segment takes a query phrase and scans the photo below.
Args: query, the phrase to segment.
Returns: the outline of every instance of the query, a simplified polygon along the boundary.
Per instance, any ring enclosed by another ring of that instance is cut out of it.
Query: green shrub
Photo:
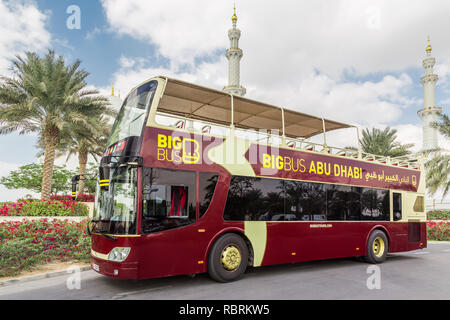
[[[44,216],[48,217],[59,216],[88,216],[89,210],[87,206],[79,202],[69,201],[23,201],[25,202],[7,203],[0,207],[0,216]]]

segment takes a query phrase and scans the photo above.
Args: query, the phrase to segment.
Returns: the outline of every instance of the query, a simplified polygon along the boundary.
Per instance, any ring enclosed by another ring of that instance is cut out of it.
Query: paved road
[[[93,271],[86,271],[81,273],[80,289],[67,289],[67,280],[72,274],[52,278],[17,284],[0,288],[0,299],[118,299],[186,299],[190,300],[205,299],[212,300],[269,299],[273,300],[284,299],[302,300],[307,299],[450,299],[450,242],[442,243],[433,242],[424,250],[390,255],[385,263],[379,265],[380,278],[376,278],[377,270],[368,269],[371,265],[351,259],[341,259],[256,268],[248,271],[240,281],[222,284],[211,281],[206,274],[198,275],[194,278],[183,276],[138,281],[116,280],[105,277]],[[372,289],[368,289],[368,282]]]

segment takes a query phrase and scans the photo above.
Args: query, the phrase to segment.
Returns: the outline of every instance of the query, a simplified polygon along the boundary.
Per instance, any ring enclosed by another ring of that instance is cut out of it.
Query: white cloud
[[[217,37],[214,31],[207,28],[214,26],[216,31],[226,30],[227,21],[217,19],[220,9],[226,9],[227,5],[225,2],[214,2],[206,0],[196,1],[195,3],[183,1],[151,1],[153,2],[134,0],[128,1],[102,0],[108,20],[113,30],[121,34],[127,34],[142,40],[152,42],[158,46],[160,53],[164,56],[182,63],[191,63],[193,58],[203,55],[208,55],[211,51],[223,46],[223,39]]]
[[[119,64],[121,68],[129,68],[133,67],[136,63],[136,60],[132,58],[127,57],[122,55],[119,60]]]
[[[448,101],[450,98],[447,99],[447,101],[439,101],[439,97],[443,94],[450,95],[450,57],[443,57],[438,61],[437,61],[434,69],[434,73],[438,74],[439,78],[437,84],[437,88],[438,92],[436,97],[438,105],[449,105]]]
[[[443,0],[431,0],[425,5],[423,1],[415,0],[390,1],[382,0],[374,2],[369,0],[355,1],[348,0],[334,1],[279,1],[275,3],[268,1],[252,0],[238,3],[238,25],[242,30],[241,46],[244,50],[245,77],[253,83],[257,78],[261,81],[271,78],[286,78],[290,81],[314,69],[337,76],[345,69],[361,73],[397,70],[419,66],[421,57],[425,55],[426,37],[429,34],[440,55],[444,57],[450,55],[450,44],[447,40],[446,30],[450,29],[450,2]],[[150,4],[144,0],[101,0],[107,17],[113,31],[156,44],[161,54],[176,63],[192,63],[194,58],[210,55],[216,50],[228,47],[226,32],[231,26],[232,2],[201,0],[190,2],[181,0],[173,1],[155,0]]]
[[[397,130],[397,139],[400,143],[405,144],[414,144],[414,146],[410,149],[413,153],[418,152],[422,149],[422,134],[423,134],[421,125],[405,124],[400,125],[396,125],[391,128]]]
[[[450,10],[450,2],[434,0],[425,6],[422,1],[347,1],[279,1],[275,3],[252,0],[238,3],[238,26],[242,31],[240,46],[245,52],[241,64],[241,84],[247,87],[247,97],[285,106],[343,121],[362,124],[388,124],[398,121],[408,107],[418,108],[421,100],[409,98],[405,92],[417,85],[403,70],[413,67],[421,69],[421,60],[425,57],[426,38],[429,33],[440,56],[450,55],[450,44],[446,39],[445,30],[450,28],[450,20],[446,18]],[[152,1],[151,5],[141,0],[122,1],[116,0],[101,0],[111,30],[157,45],[157,53],[168,59],[170,66],[166,68],[150,66],[144,57],[120,57],[120,69],[114,75],[114,82],[124,93],[146,79],[159,74],[170,76],[220,89],[227,83],[227,64],[224,54],[216,55],[229,46],[226,32],[231,26],[232,3],[203,0],[194,3],[183,1]],[[375,81],[354,82],[343,75],[362,76],[374,73],[392,74]],[[437,67],[445,76],[448,64],[443,60]]]
[[[95,28],[91,30],[86,33],[85,38],[87,40],[92,40],[98,35],[102,33],[102,30],[100,28],[96,27]]]
[[[386,124],[398,120],[404,107],[412,104],[415,102],[407,98],[402,94],[402,90],[411,86],[411,79],[405,74],[400,75],[399,77],[387,76],[376,82],[371,81],[361,82],[339,82],[325,75],[312,74],[299,83],[296,87],[292,86],[288,92],[285,88],[281,88],[277,98],[287,107],[300,111],[344,122],[362,125],[374,124]],[[271,94],[266,90],[265,95]]]
[[[46,48],[50,43],[51,39],[51,35],[46,29],[47,15],[38,10],[34,2],[24,0],[22,1],[0,1],[0,56],[0,74],[9,74],[10,61],[15,55],[27,50],[34,51],[40,51]]]
[[[188,71],[181,70],[178,66],[172,65],[168,68],[160,67],[145,67],[144,64],[145,61],[141,58],[131,58],[122,56],[119,61],[120,69],[114,73],[112,83],[113,81],[115,88],[122,91],[122,99],[128,94],[130,90],[139,84],[151,78],[159,75],[176,78],[182,80],[220,89],[222,88],[227,80],[227,75],[223,72],[227,67],[227,63],[225,57],[222,58],[217,62],[210,63],[206,62],[202,62],[193,69]],[[107,88],[102,88],[102,92],[106,92]]]

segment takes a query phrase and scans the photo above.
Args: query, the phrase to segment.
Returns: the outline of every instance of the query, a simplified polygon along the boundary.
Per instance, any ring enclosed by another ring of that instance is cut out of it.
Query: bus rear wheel
[[[370,263],[375,264],[380,263],[386,260],[387,254],[389,250],[389,246],[387,236],[383,231],[379,230],[374,230],[371,234],[368,241],[367,248],[367,254],[365,260]]]
[[[229,233],[220,237],[213,245],[210,252],[208,262],[208,272],[211,278],[219,282],[228,282],[237,280],[245,271],[248,264],[249,254],[247,245],[243,238],[236,234]]]

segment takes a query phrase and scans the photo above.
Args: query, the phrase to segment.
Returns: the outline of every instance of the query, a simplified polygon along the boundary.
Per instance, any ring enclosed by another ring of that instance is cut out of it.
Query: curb
[[[16,278],[0,281],[0,288],[20,283],[43,279],[47,278],[51,278],[63,275],[72,274],[68,272],[68,267],[67,269],[53,272],[50,272],[39,274],[27,276]],[[79,268],[81,272],[91,270],[91,266],[82,266],[84,267],[79,267]]]

